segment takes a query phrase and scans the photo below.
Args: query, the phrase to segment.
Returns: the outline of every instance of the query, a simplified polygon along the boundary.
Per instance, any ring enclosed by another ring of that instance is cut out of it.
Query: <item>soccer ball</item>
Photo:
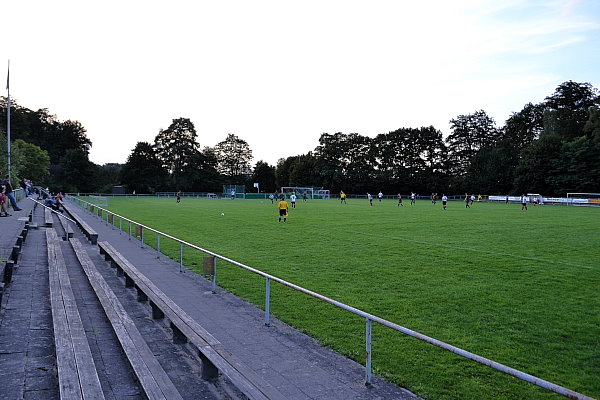
[[[223,212],[219,215],[224,216],[226,214]]]

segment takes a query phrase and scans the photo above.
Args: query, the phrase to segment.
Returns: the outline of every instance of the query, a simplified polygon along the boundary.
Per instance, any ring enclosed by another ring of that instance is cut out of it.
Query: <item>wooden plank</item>
[[[65,232],[66,237],[68,238],[72,238],[73,236],[73,230],[70,223],[65,218],[59,217],[59,221]]]
[[[223,348],[222,344],[167,296],[132,264],[107,242],[99,242],[98,244],[102,252],[121,267],[134,281],[137,287],[144,292],[151,302],[161,309],[170,321],[187,337],[188,341],[195,345],[201,353],[243,393],[251,399],[284,399],[284,397],[278,390],[249,368],[243,364]]]
[[[52,213],[48,208],[44,208],[45,214],[45,226],[47,227],[51,227],[53,226],[53,222]]]
[[[74,398],[83,398],[93,400],[103,400],[104,396],[96,369],[71,286],[58,238],[54,229],[48,229],[47,238],[49,257],[49,265],[52,264],[50,271],[52,278],[55,301],[52,307],[57,304],[58,328],[63,336],[60,344],[57,348],[57,358],[59,353],[70,347],[71,349],[68,353],[72,353],[75,365],[65,376],[66,388],[72,388],[76,379],[79,394]],[[64,319],[62,316],[64,311]]]
[[[75,220],[77,224],[83,232],[88,238],[92,244],[96,244],[98,236],[97,232],[91,228],[88,224],[77,215],[72,212],[70,206],[66,206],[63,202],[63,207],[71,217]]]
[[[132,320],[112,290],[98,271],[79,241],[75,238],[70,241],[94,291],[97,295],[131,365],[146,394],[149,399],[181,399],[182,397],[150,349]]]
[[[59,384],[59,390],[62,398],[69,399],[82,399],[76,367],[75,358],[68,328],[66,314],[62,301],[62,297],[56,264],[56,251],[57,239],[54,230],[46,230],[49,271],[49,278],[50,298],[54,332],[55,347]]]

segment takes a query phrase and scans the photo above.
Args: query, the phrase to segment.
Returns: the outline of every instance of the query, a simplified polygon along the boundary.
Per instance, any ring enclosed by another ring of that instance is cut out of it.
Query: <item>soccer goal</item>
[[[577,206],[600,206],[600,193],[567,193],[567,204]]]
[[[96,205],[96,206],[105,207],[109,206],[108,198],[105,196],[93,195],[89,195],[88,198],[89,203]]]
[[[245,198],[245,185],[223,185],[223,198],[228,198],[232,199],[239,198]]]

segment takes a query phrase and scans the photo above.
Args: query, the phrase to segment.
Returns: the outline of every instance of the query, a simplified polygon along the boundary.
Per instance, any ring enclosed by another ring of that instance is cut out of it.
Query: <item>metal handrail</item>
[[[58,216],[62,218],[67,220],[76,225],[76,222],[72,219],[68,217],[63,214],[58,212],[50,207],[49,207],[42,203],[36,200],[29,197],[26,197],[30,200],[40,205],[54,213]]]
[[[160,235],[180,243],[180,269],[182,265],[182,246],[185,245],[197,250],[261,276],[266,279],[265,309],[265,325],[269,326],[270,310],[270,281],[274,281],[305,294],[318,299],[366,319],[366,332],[365,336],[366,348],[365,384],[370,385],[372,376],[371,359],[372,322],[376,322],[382,325],[417,339],[433,345],[501,372],[556,393],[571,399],[584,400],[596,400],[593,398],[585,395],[494,361],[407,328],[346,304],[340,302],[267,273],[261,271],[216,253],[139,223],[98,206],[75,197],[69,196],[68,200],[75,199],[86,205],[85,209],[90,205],[116,217],[134,224],[157,234],[160,247]],[[214,268],[213,279],[213,292],[216,292],[216,260],[213,264]],[[143,246],[143,229],[142,231],[142,248]]]

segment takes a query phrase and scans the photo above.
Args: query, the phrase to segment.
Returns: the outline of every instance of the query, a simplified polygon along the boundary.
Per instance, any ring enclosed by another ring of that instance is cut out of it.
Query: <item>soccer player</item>
[[[383,193],[380,191],[378,194],[378,200],[380,204],[381,202],[383,197]]]
[[[401,193],[398,193],[398,207],[401,206],[403,206],[403,201]]]
[[[178,191],[176,195],[176,202],[179,203],[180,203],[181,199],[181,191]]]
[[[473,193],[470,197],[470,205],[472,205],[476,198],[474,194]]]
[[[296,197],[295,193],[292,193],[290,197],[291,204],[292,208],[296,208],[296,201],[297,197]]]
[[[369,193],[367,193],[367,197],[369,201],[370,207],[374,206],[373,205],[373,196]]]
[[[469,202],[470,204],[470,199],[467,193],[465,193],[465,197],[464,199],[466,206],[466,208],[470,208]]]
[[[282,195],[281,199],[278,204],[279,215],[279,219],[278,222],[281,222],[281,218],[283,217],[283,222],[286,223],[286,219],[288,214],[288,205],[287,200],[286,202],[284,198]]]
[[[269,200],[270,199],[272,204],[274,204],[274,199],[275,197],[273,193],[272,192],[269,196]]]
[[[303,201],[307,201],[307,196],[306,192],[303,192]]]
[[[413,192],[411,192],[410,198],[411,202],[410,200],[410,205],[412,205],[416,203],[416,194]]]
[[[521,210],[527,210],[527,196],[526,198],[525,194],[522,194],[521,199],[520,198],[522,206]]]
[[[341,190],[340,195],[341,203],[339,204],[345,203],[343,204],[347,204],[346,201],[346,194],[342,191]]]
[[[442,200],[443,210],[445,210],[447,206],[448,197],[444,194],[443,193]]]

